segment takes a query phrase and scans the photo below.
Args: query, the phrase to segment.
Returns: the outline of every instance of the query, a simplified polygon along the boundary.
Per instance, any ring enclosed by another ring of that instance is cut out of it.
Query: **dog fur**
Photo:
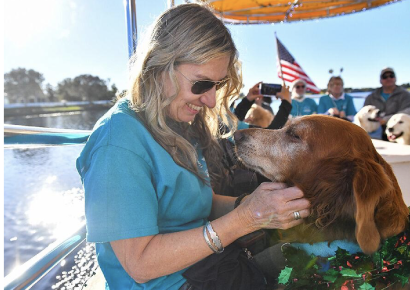
[[[274,115],[270,112],[262,107],[256,104],[253,104],[251,108],[248,111],[245,117],[244,121],[250,124],[258,126],[262,128],[265,128],[269,126],[273,120],[274,119]]]
[[[410,145],[410,115],[400,113],[392,116],[387,123],[385,132],[386,132],[388,140],[392,142],[394,142],[405,145]]]
[[[375,131],[380,128],[380,124],[376,119],[381,116],[380,115],[380,110],[375,107],[375,106],[371,105],[367,105],[360,109],[358,113],[355,115],[353,123],[363,128],[366,132],[370,133]]]
[[[389,164],[378,154],[366,132],[357,126],[347,121],[322,115],[312,115],[293,119],[283,128],[279,130],[249,129],[234,132],[237,154],[245,165],[257,171],[274,182],[281,182],[300,188],[311,204],[311,214],[302,225],[292,228],[291,242],[311,243],[323,241],[348,240],[357,242],[364,253],[369,254],[376,252],[382,240],[400,233],[408,226],[408,208],[404,202],[400,188]]]

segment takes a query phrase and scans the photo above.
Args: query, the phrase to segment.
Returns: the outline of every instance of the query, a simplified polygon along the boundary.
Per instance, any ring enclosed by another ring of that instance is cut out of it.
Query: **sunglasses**
[[[296,86],[296,89],[305,88],[305,86],[303,85],[298,86],[300,85]]]
[[[382,75],[382,79],[384,79],[384,80],[388,78],[395,78],[395,74],[394,73],[390,73],[388,74],[384,74]]]
[[[221,89],[230,79],[229,78],[225,78],[220,81],[203,80],[193,81],[189,79],[183,74],[177,70],[182,76],[192,84],[191,91],[194,94],[202,94],[210,90],[215,86],[217,90]]]

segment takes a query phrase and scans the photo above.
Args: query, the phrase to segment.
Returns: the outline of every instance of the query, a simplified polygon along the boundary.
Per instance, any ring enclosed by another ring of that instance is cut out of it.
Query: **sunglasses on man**
[[[395,74],[393,73],[387,73],[382,75],[382,79],[384,80],[388,78],[395,78]]]
[[[303,88],[304,90],[305,86],[303,85],[298,85],[297,84],[296,89],[300,89]]]
[[[210,90],[215,86],[217,90],[221,89],[229,80],[229,78],[225,78],[220,81],[203,80],[193,81],[189,79],[183,74],[177,70],[182,76],[192,84],[191,91],[194,94],[202,94]]]

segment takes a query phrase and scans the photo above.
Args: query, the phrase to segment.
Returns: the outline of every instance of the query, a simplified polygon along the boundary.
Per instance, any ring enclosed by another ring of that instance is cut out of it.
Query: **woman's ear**
[[[353,191],[356,204],[356,210],[355,214],[356,224],[356,238],[359,245],[364,253],[369,254],[373,253],[378,250],[381,238],[375,219],[375,211],[381,199],[388,194],[388,192],[393,190],[392,182],[382,166],[373,160],[368,160],[358,159],[356,162],[354,178],[353,179]]]

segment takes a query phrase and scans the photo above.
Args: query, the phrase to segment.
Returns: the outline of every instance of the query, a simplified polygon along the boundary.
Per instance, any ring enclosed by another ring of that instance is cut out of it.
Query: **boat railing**
[[[6,276],[4,280],[4,290],[19,289],[29,289],[64,259],[86,239],[86,227],[84,221],[73,231],[69,232],[64,236],[50,245],[28,261],[14,269],[11,273]],[[12,125],[4,124],[4,148],[11,149],[40,148],[38,147],[59,146],[84,144],[92,131],[86,130],[74,130],[50,128]]]

